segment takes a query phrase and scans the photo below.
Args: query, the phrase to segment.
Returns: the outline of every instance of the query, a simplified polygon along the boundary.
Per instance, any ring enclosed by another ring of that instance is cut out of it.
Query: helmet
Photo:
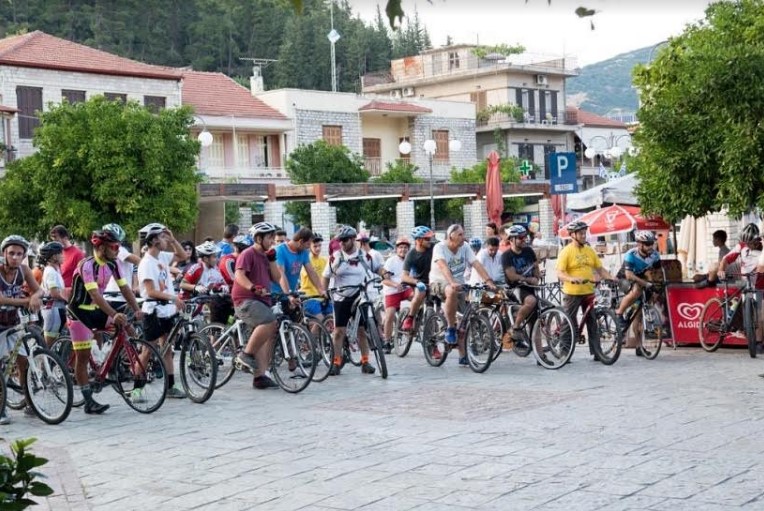
[[[312,242],[323,242],[323,237],[321,234],[314,232],[313,235]]]
[[[9,235],[3,240],[0,246],[0,251],[4,252],[7,247],[13,245],[19,246],[23,248],[25,252],[29,249],[29,243],[24,237],[17,235]]]
[[[357,232],[352,226],[342,225],[338,231],[337,238],[342,241],[343,240],[354,237],[357,237]]]
[[[150,235],[155,234],[161,234],[165,229],[166,231],[166,226],[160,223],[150,223],[145,226],[139,230],[139,235],[144,238]],[[114,225],[113,223],[109,225]]]
[[[469,240],[470,247],[477,250],[481,248],[482,246],[482,241],[479,237],[474,237]]]
[[[566,228],[569,234],[572,234],[579,231],[588,229],[589,226],[584,222],[579,220],[575,220],[568,224]]]
[[[522,238],[527,236],[528,232],[522,225],[513,225],[505,230],[508,238],[515,238],[520,237]]]
[[[395,244],[396,247],[400,245],[406,245],[410,246],[411,244],[408,238],[404,236],[399,236],[396,241]]]
[[[750,223],[744,227],[740,234],[740,241],[746,243],[752,242],[756,238],[760,236],[760,232],[757,225],[753,223]]]
[[[278,230],[276,226],[270,223],[266,222],[260,222],[255,224],[250,228],[249,233],[253,238],[258,234],[262,235],[272,233],[274,233]]]
[[[105,243],[112,243],[119,242],[119,239],[115,236],[113,232],[105,230],[97,230],[92,232],[91,237],[91,243],[94,247],[98,247]]]
[[[411,234],[412,238],[417,239],[426,238],[430,238],[434,237],[434,233],[429,227],[425,226],[417,226],[411,230]]]
[[[362,231],[357,234],[357,237],[358,241],[364,242],[366,241],[370,241],[370,236],[368,232],[366,231]]]
[[[124,241],[126,236],[125,232],[122,227],[118,224],[114,223],[110,223],[103,226],[102,229],[104,231],[108,231],[112,232],[119,241],[122,242]]]
[[[63,252],[63,246],[61,243],[54,241],[45,244],[39,248],[39,255],[42,260],[47,261],[52,257]]]
[[[248,235],[241,234],[234,237],[233,242],[234,245],[241,249],[247,248],[252,246],[253,242],[252,238]]]
[[[650,231],[645,230],[635,231],[635,238],[637,242],[646,243],[651,244],[649,243],[654,243],[656,239],[654,233]]]
[[[196,251],[199,257],[203,257],[208,256],[215,255],[221,250],[214,242],[208,241],[200,245],[196,246]]]

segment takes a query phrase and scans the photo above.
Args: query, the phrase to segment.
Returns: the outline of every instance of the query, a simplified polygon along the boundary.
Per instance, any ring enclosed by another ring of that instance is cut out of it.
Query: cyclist
[[[33,311],[39,310],[41,306],[42,291],[35,280],[31,269],[23,263],[30,245],[22,236],[10,235],[4,239],[0,245],[0,250],[5,260],[0,266],[0,306],[7,305],[27,307]],[[18,316],[15,310],[0,311],[0,358],[8,354],[14,348],[20,334],[8,335],[8,330],[18,324]],[[26,381],[27,363],[25,357],[26,353],[20,352],[17,361],[17,368],[19,380],[23,387]],[[10,419],[5,409],[0,417],[0,424],[10,424]],[[25,415],[35,415],[29,404],[25,410]],[[30,297],[25,297],[23,290],[25,284],[31,293]]]
[[[229,317],[233,315],[233,305],[228,293],[229,289],[223,277],[218,268],[217,262],[219,246],[212,242],[206,242],[194,248],[198,255],[198,262],[194,265],[189,266],[184,274],[180,285],[181,291],[180,298],[185,301],[195,295],[202,295],[207,294],[211,291],[219,291],[223,294],[216,294],[209,303],[210,317],[210,322],[227,324]]]
[[[218,269],[227,285],[232,289],[235,276],[235,267],[236,261],[239,255],[253,244],[253,241],[249,235],[239,234],[233,240],[234,252],[220,257],[218,263]]]
[[[407,237],[401,236],[396,240],[395,247],[395,254],[388,258],[384,265],[385,280],[383,280],[383,291],[385,311],[385,316],[383,324],[384,336],[384,347],[386,353],[390,353],[392,349],[392,332],[394,324],[396,312],[400,309],[401,301],[410,300],[414,293],[411,287],[403,287],[401,279],[405,260],[410,248],[410,242]]]
[[[636,231],[635,236],[637,246],[629,250],[624,256],[622,265],[616,276],[622,289],[626,292],[616,310],[620,329],[624,330],[627,322],[623,316],[624,312],[640,297],[643,289],[652,287],[652,283],[646,280],[648,271],[654,269],[660,269],[661,261],[659,253],[653,249],[656,239],[652,231]]]
[[[64,248],[63,255],[63,261],[61,265],[61,271],[66,288],[72,288],[73,275],[80,261],[85,258],[85,254],[75,245],[71,243],[69,232],[63,225],[56,225],[51,230],[49,234],[51,241],[57,241],[62,244]]]
[[[495,284],[481,263],[476,258],[469,246],[464,240],[464,228],[458,224],[453,224],[447,229],[446,240],[436,245],[433,250],[433,255],[430,273],[430,289],[437,296],[444,300],[444,308],[447,324],[445,339],[447,343],[458,346],[460,355],[459,364],[463,366],[468,365],[463,339],[457,339],[456,324],[456,315],[461,286],[465,284],[464,276],[465,270],[469,267],[480,275],[489,289],[495,289]]]
[[[341,244],[341,249],[331,255],[323,274],[324,280],[324,288],[328,289],[330,278],[334,278],[334,286],[338,288],[345,286],[362,285],[369,275],[378,274],[383,277],[384,269],[376,263],[370,254],[364,253],[356,247],[357,232],[352,226],[342,226],[337,234]],[[335,353],[334,362],[330,371],[330,375],[339,375],[342,362],[343,343],[349,321],[354,312],[352,306],[361,291],[356,288],[333,292],[335,329],[333,335],[333,342]],[[363,374],[374,374],[376,369],[369,362],[369,348],[364,327],[364,321],[360,322],[357,334],[357,338],[361,351],[361,369]]]
[[[253,387],[257,389],[276,388],[278,385],[265,375],[277,331],[277,320],[271,308],[271,284],[280,280],[280,273],[276,260],[276,253],[273,247],[276,226],[266,222],[261,222],[252,226],[249,232],[254,241],[253,245],[242,252],[236,262],[235,279],[231,295],[233,300],[236,316],[253,329],[245,347],[237,356],[237,364],[243,366],[254,374]]]
[[[102,295],[110,279],[114,276],[121,292],[139,320],[143,316],[126,279],[121,275],[117,261],[120,243],[111,231],[97,230],[91,234],[91,243],[94,249],[94,255],[83,259],[75,270],[71,294],[67,307],[69,319],[69,327],[75,359],[75,378],[85,400],[84,412],[88,414],[103,414],[110,406],[95,402],[88,380],[88,368],[93,335],[93,330],[104,330],[112,324],[119,326],[127,326],[127,317],[113,308]]]
[[[567,229],[572,241],[562,249],[558,257],[557,268],[558,280],[563,283],[562,292],[562,307],[576,325],[578,309],[583,309],[594,300],[594,282],[600,280],[613,280],[612,276],[603,266],[597,254],[588,244],[586,240],[588,225],[582,221],[576,220],[568,224]],[[587,331],[590,338],[596,333],[597,325],[593,315],[589,315],[587,319]],[[590,354],[595,355],[591,343],[589,343]]]
[[[501,260],[501,256],[498,251],[500,241],[498,237],[490,237],[485,240],[483,248],[479,250],[476,256],[477,261],[481,263],[491,278],[495,283],[505,283],[505,278]],[[476,272],[470,272],[469,284],[474,285],[479,284],[483,282],[482,277]]]
[[[126,241],[126,234],[122,227],[118,224],[114,223],[103,225],[102,230],[111,232],[119,241],[123,246],[120,246],[117,258],[119,265],[120,273],[129,284],[135,295],[138,290],[136,271],[136,267],[140,262],[140,258],[132,253],[124,246]],[[109,282],[105,291],[110,294],[119,292],[119,288],[113,277]],[[114,308],[120,307],[123,302],[118,296],[115,300],[110,297],[109,300],[114,302],[118,305]]]
[[[417,226],[411,231],[411,235],[414,240],[414,249],[409,251],[404,261],[401,279],[402,282],[415,286],[416,291],[409,307],[409,314],[404,320],[401,327],[403,331],[410,331],[413,327],[413,320],[425,299],[429,285],[429,277],[431,266],[433,249],[432,244],[434,233],[428,226]]]
[[[736,262],[740,263],[740,270],[741,274],[747,274],[753,272],[756,268],[758,261],[759,254],[762,250],[762,241],[759,229],[756,224],[750,223],[742,229],[739,238],[740,242],[725,255],[719,265],[717,275],[720,280],[724,280],[726,271],[729,265]]]
[[[384,266],[385,259],[380,252],[371,247],[371,239],[367,231],[361,231],[358,235],[357,241],[361,252],[370,256],[375,266],[380,267]],[[368,296],[371,301],[376,301],[379,297],[380,293],[376,286],[370,286],[368,290]]]
[[[515,285],[525,283],[537,286],[540,281],[540,274],[536,254],[526,243],[528,239],[528,232],[522,225],[514,225],[506,230],[509,247],[501,256],[501,263],[508,285]],[[537,304],[537,298],[533,289],[521,286],[517,290],[521,306],[517,313],[511,335],[513,341],[523,344],[527,344],[527,339],[522,329],[519,327],[527,317],[533,313]]]
[[[301,271],[305,270],[313,286],[318,290],[318,294],[323,295],[324,291],[320,277],[310,263],[310,253],[308,249],[313,238],[313,232],[308,228],[303,227],[296,232],[291,239],[276,247],[276,262],[281,274],[279,282],[274,284],[273,291],[277,293],[289,293],[299,289]],[[290,298],[290,305],[293,307],[299,304],[296,298]]]
[[[220,255],[225,255],[230,254],[234,252],[233,240],[239,233],[239,226],[235,224],[228,224],[225,228],[223,236],[223,239],[218,242],[219,251]]]
[[[277,229],[275,233],[274,242],[273,248],[275,248],[286,242],[287,236],[287,234],[285,230],[277,227]]]
[[[58,336],[61,328],[66,322],[66,298],[63,278],[60,272],[60,267],[63,257],[63,244],[53,241],[45,244],[39,250],[39,260],[45,264],[41,286],[44,294],[49,300],[42,310],[43,326],[45,341],[49,348]]]
[[[323,239],[320,234],[314,232],[310,247],[309,263],[317,275],[322,275],[329,259],[321,254]],[[314,298],[306,301],[304,305],[306,313],[311,314],[321,321],[325,315],[333,314],[333,307],[330,299],[324,299]],[[320,291],[321,287],[316,287],[306,270],[306,266],[303,266],[300,275],[300,290],[308,296],[320,296],[326,294]]]
[[[159,223],[152,223],[143,227],[139,233],[147,250],[138,266],[138,280],[142,297],[169,302],[165,304],[160,304],[153,301],[145,301],[141,307],[145,315],[143,322],[145,340],[163,346],[167,336],[173,328],[179,310],[183,310],[185,304],[176,294],[170,269],[172,262],[185,258],[185,251],[167,227]],[[173,357],[173,349],[168,349],[164,356],[164,363],[168,378],[169,389],[167,396],[171,398],[185,398],[187,394],[175,383]],[[132,397],[137,403],[144,399],[142,386],[135,385]],[[150,354],[146,353],[146,363]]]

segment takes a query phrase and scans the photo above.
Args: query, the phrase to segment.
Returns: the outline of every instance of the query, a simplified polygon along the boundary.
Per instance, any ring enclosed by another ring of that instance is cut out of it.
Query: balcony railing
[[[534,125],[534,127],[556,126],[561,124],[566,125],[573,125],[577,124],[577,115],[572,113],[564,112],[561,117],[547,116],[543,118],[538,114],[533,115],[526,113],[522,118],[513,116],[505,113],[499,113],[493,114],[487,119],[481,119],[476,121],[476,127],[494,126],[504,124],[514,124],[519,126],[526,125]]]
[[[379,157],[372,157],[364,156],[364,166],[366,170],[370,173],[371,177],[376,177],[381,175],[384,169],[381,158]]]
[[[250,181],[277,180],[290,180],[285,168],[281,167],[206,167],[198,170],[204,173],[210,181],[216,182],[227,181],[245,182]]]

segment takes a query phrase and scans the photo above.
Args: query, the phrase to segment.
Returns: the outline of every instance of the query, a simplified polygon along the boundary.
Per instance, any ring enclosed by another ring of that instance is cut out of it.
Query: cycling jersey
[[[203,262],[198,262],[187,269],[184,275],[183,279],[186,283],[194,285],[200,285],[209,288],[222,286],[225,282],[220,272],[217,267],[207,267]],[[184,300],[190,299],[193,293],[184,289],[180,292],[180,298]]]
[[[99,308],[92,300],[89,291],[95,289],[102,294],[105,290],[109,281],[113,276],[118,286],[124,286],[128,284],[122,276],[116,261],[103,261],[94,256],[90,256],[82,260],[75,270],[73,276],[71,296],[69,300],[70,309],[75,309],[88,310],[92,311]]]
[[[219,260],[218,265],[218,269],[227,285],[232,288],[235,275],[235,266],[237,257],[234,253],[223,255]]]
[[[625,272],[630,271],[638,277],[643,277],[646,271],[650,269],[659,269],[661,266],[660,254],[654,250],[650,252],[647,256],[642,256],[638,248],[632,248],[625,254],[622,266],[617,275],[618,278],[625,278]]]
[[[743,243],[739,243],[723,258],[727,265],[736,262],[740,263],[740,273],[744,275],[756,271],[757,265],[764,262],[764,258],[762,258],[762,251],[757,250],[753,250]],[[755,289],[764,289],[764,274],[757,274],[755,281]]]

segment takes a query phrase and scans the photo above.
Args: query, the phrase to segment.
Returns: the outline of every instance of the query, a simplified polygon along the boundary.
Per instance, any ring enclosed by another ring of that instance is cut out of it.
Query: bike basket
[[[504,298],[504,294],[502,291],[494,292],[484,292],[480,302],[485,305],[492,305],[500,303]]]

